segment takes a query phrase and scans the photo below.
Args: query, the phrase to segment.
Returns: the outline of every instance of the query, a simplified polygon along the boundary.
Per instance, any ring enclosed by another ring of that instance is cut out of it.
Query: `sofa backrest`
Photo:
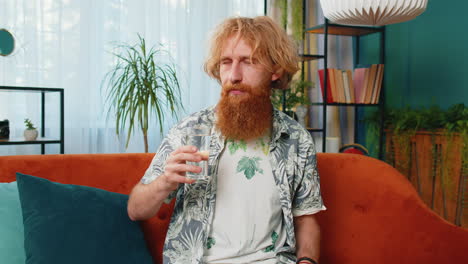
[[[154,154],[147,154],[139,153],[137,154],[77,154],[55,155],[35,155],[13,156],[4,156],[0,157],[0,182],[8,182],[15,181],[15,176],[16,172],[45,178],[55,182],[90,186],[124,194],[129,194],[133,187],[140,180],[146,169],[149,165]],[[173,204],[163,206],[156,216],[151,219],[142,222],[146,241],[156,263],[160,263],[164,241],[172,210]]]
[[[0,157],[0,182],[9,182],[14,181],[16,172],[40,177],[66,184],[73,184],[84,185],[103,189],[114,192],[129,194],[133,186],[137,183],[144,173],[154,154],[69,154],[65,155],[35,155],[13,156],[6,156]]]
[[[323,198],[327,210],[318,214],[322,234],[321,251],[321,263],[366,263],[371,264],[400,263],[468,263],[468,230],[450,224],[431,211],[422,201],[408,180],[388,164],[364,155],[319,153],[317,159]],[[57,155],[5,156],[0,158],[0,182],[14,181],[16,172],[42,177],[61,183],[85,185],[121,193],[128,194],[141,177],[148,166],[154,154],[88,154],[74,155]],[[171,206],[164,206],[154,218],[143,223],[146,237],[153,256],[157,261],[161,259],[161,251],[171,212]]]
[[[468,263],[468,230],[454,226],[437,215],[424,204],[409,181],[395,169],[386,163],[366,156],[353,154],[318,154],[318,167],[321,178],[321,187],[323,199],[328,210],[318,215],[322,233],[322,251],[321,263],[400,263]]]

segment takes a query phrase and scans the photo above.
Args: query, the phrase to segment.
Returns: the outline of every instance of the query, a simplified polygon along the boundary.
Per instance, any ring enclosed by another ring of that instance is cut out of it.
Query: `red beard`
[[[255,88],[250,86],[241,84],[227,85],[223,87],[220,100],[217,106],[216,112],[217,116],[217,121],[216,126],[226,138],[239,140],[241,139],[246,140],[253,139],[266,135],[271,127],[272,123],[272,108],[270,96],[270,82]],[[238,95],[228,94],[232,90],[238,90],[245,93]]]

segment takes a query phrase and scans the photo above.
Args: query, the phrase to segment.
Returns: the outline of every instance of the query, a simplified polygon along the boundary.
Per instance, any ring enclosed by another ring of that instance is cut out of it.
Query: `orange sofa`
[[[406,178],[386,163],[365,156],[350,154],[318,154],[318,167],[321,178],[323,199],[328,210],[318,214],[322,231],[321,254],[320,263],[339,264],[391,264],[468,263],[468,230],[452,225],[435,214],[424,204]],[[15,171],[45,178],[62,183],[84,185],[100,188],[110,191],[128,194],[133,186],[137,183],[152,159],[153,154],[85,154],[77,155],[58,155],[5,156],[0,157],[0,182],[10,182],[15,180]],[[170,205],[165,205],[154,218],[142,223],[147,243],[156,264],[161,262],[162,248],[172,209]]]

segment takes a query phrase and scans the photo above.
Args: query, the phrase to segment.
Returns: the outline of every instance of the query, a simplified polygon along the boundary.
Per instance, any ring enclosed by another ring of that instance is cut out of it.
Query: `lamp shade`
[[[403,22],[413,19],[425,11],[427,4],[427,0],[320,0],[321,5],[323,10],[324,16],[334,23],[340,24],[361,25],[368,25],[379,26]]]

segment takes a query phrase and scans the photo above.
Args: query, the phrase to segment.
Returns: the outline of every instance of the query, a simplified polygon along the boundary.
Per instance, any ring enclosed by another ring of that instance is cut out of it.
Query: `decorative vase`
[[[306,127],[305,120],[307,113],[307,107],[303,105],[300,105],[296,107],[296,111],[295,111],[297,118],[298,122],[305,128]]]
[[[2,121],[0,121],[0,139],[9,139],[10,132],[9,127],[9,121],[6,119]]]
[[[24,137],[26,141],[33,141],[37,139],[38,135],[38,131],[35,129],[26,129],[24,132]]]
[[[297,116],[295,112],[291,110],[285,110],[284,113],[295,120],[295,121],[299,121],[298,120]]]

